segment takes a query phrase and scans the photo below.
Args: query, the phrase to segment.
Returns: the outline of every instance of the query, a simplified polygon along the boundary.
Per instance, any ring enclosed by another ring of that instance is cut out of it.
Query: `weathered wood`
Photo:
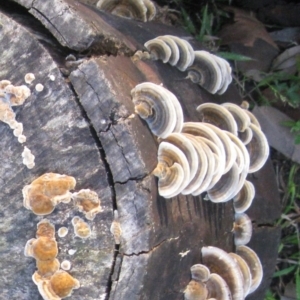
[[[1,169],[2,175],[1,204],[5,207],[1,221],[6,242],[0,246],[1,276],[8,276],[8,280],[0,279],[0,287],[6,297],[22,299],[41,299],[30,278],[35,268],[33,259],[25,258],[22,253],[26,240],[34,236],[37,220],[41,219],[22,207],[21,188],[45,172],[58,172],[74,176],[78,181],[78,188],[92,188],[99,194],[104,210],[90,223],[93,227],[93,237],[83,242],[71,234],[65,239],[57,239],[60,246],[59,260],[70,257],[74,267],[70,272],[84,285],[73,293],[72,299],[183,299],[182,293],[190,278],[190,266],[201,261],[200,250],[203,245],[212,245],[220,247],[227,251],[234,251],[232,229],[234,217],[232,203],[218,204],[202,201],[201,197],[179,196],[168,200],[158,196],[156,179],[150,174],[156,165],[157,142],[144,121],[135,115],[130,94],[131,89],[140,82],[149,81],[163,85],[175,93],[182,105],[186,121],[198,121],[195,109],[200,103],[211,101],[219,103],[228,101],[239,103],[241,99],[233,85],[223,96],[213,96],[184,78],[186,74],[160,62],[134,62],[127,56],[110,56],[98,55],[104,53],[128,55],[137,49],[142,49],[143,42],[160,34],[185,34],[182,30],[150,23],[145,24],[111,16],[70,0],[56,1],[60,10],[51,11],[49,2],[16,0],[45,25],[62,45],[74,50],[91,50],[95,55],[80,65],[70,75],[66,83],[53,59],[35,38],[1,13],[1,79],[9,79],[15,84],[23,84],[23,77],[28,71],[38,74],[37,80],[46,86],[42,93],[34,93],[23,106],[17,108],[17,119],[24,123],[24,131],[28,138],[28,145],[36,156],[36,167],[29,172],[21,163],[21,158],[15,162],[16,153],[21,154],[21,147],[5,124],[0,124],[0,132],[2,147],[0,155],[5,163]],[[268,163],[263,170],[251,176],[257,190],[257,195],[249,214],[259,227],[254,233],[253,245],[264,260],[265,271],[274,269],[274,260],[266,259],[270,254],[257,246],[261,239],[262,223],[270,225],[269,247],[276,249],[278,242],[278,230],[271,225],[279,214],[279,207],[275,207],[271,215],[268,210],[268,203],[278,199],[272,166]],[[58,226],[69,225],[72,217],[76,212],[72,206],[63,204],[59,206],[49,218]],[[118,209],[121,227],[123,231],[119,252],[114,255],[115,246],[109,230],[113,209]],[[263,287],[255,294],[257,300],[262,298],[270,277],[264,279]],[[27,291],[22,294],[23,289],[15,289],[14,277],[6,275],[15,272],[19,285]],[[2,265],[2,261],[9,261],[10,249],[15,251],[13,263]],[[72,257],[68,256],[66,249],[79,249]],[[53,82],[49,81],[48,74],[54,74],[57,79]],[[78,27],[87,28],[85,37]],[[14,223],[13,214],[18,215],[18,222]],[[270,183],[270,189],[266,189],[266,182]],[[19,55],[25,53],[25,58]]]

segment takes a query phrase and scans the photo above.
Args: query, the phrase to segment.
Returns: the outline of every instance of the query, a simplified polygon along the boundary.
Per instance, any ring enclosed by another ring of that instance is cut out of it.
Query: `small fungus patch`
[[[62,227],[58,229],[58,233],[57,231],[59,237],[65,237],[68,233],[68,228],[66,227]]]
[[[33,211],[36,215],[46,215],[51,213],[54,209],[57,204],[61,202],[68,203],[71,199],[71,194],[69,190],[74,189],[76,184],[75,178],[70,176],[53,173],[46,173],[33,181],[30,185],[26,185],[22,190],[23,196],[23,203],[24,207],[28,209]]]
[[[44,86],[42,84],[38,83],[37,85],[36,83],[35,90],[38,92],[40,92],[44,90]]]
[[[24,78],[24,79],[27,84],[31,84],[35,79],[35,75],[32,73],[27,73]]]
[[[78,192],[72,194],[72,199],[73,199],[76,206],[78,207],[79,211],[83,212],[88,220],[92,220],[95,218],[96,214],[102,211],[101,204],[100,200],[96,192],[93,191],[89,189],[83,189]]]
[[[77,216],[74,216],[72,220],[72,224],[74,228],[75,235],[81,238],[88,238],[91,234],[91,229],[89,225],[85,222],[84,221],[84,220]]]

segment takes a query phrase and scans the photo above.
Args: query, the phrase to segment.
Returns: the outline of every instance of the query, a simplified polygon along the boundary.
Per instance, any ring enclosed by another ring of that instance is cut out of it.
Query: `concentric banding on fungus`
[[[180,55],[179,54],[179,59],[175,66],[181,71],[184,71],[193,63],[194,59],[194,51],[190,43],[185,40],[175,36],[170,35],[166,35],[166,37],[173,39],[174,41],[177,45]]]
[[[195,136],[188,134],[182,134],[185,136],[190,140],[194,147],[196,151],[198,158],[198,162],[199,164],[197,168],[196,173],[194,177],[189,183],[188,185],[182,192],[183,195],[191,194],[195,191],[203,184],[204,180],[207,175],[208,172],[212,173],[213,169],[209,171],[208,160],[207,152],[208,151],[210,151],[206,145],[204,145],[207,148],[207,151],[205,150],[203,148],[203,142],[199,141]]]
[[[182,132],[185,133],[192,134],[192,135],[206,138],[214,143],[218,148],[220,152],[219,163],[218,161],[219,170],[220,174],[223,174],[225,169],[225,165],[226,159],[224,146],[222,142],[216,133],[202,123],[196,122],[187,122],[183,124]]]
[[[188,162],[186,157],[182,151],[177,147],[167,142],[161,142],[158,149],[158,165],[152,173],[159,178],[158,183],[158,188],[159,194],[165,198],[170,198],[175,196],[179,194],[188,183],[190,176],[190,170]]]
[[[227,134],[230,138],[232,142],[236,144],[236,145],[241,151],[243,155],[244,161],[244,166],[243,170],[239,173],[239,182],[237,187],[235,191],[231,191],[233,192],[231,196],[231,198],[232,198],[237,195],[242,188],[248,174],[250,163],[250,159],[249,154],[245,146],[240,140],[238,137],[229,132],[226,132]]]
[[[191,278],[196,281],[203,282],[205,282],[209,279],[210,273],[209,269],[206,266],[202,264],[195,264],[190,268],[191,272]]]
[[[248,265],[250,270],[252,280],[251,284],[248,295],[252,293],[257,289],[261,282],[263,277],[263,270],[262,265],[259,258],[255,252],[250,248],[246,246],[242,245],[244,246],[238,246],[236,249],[236,253],[244,259]]]
[[[243,213],[250,207],[255,196],[255,188],[253,184],[249,181],[245,180],[244,184],[242,188],[239,192],[233,199],[233,203],[234,209],[236,213]]]
[[[238,130],[236,121],[235,120],[231,113],[224,107],[220,105],[213,103],[204,103],[200,105],[195,109],[199,112],[201,122],[209,123],[214,125],[219,128],[230,132],[237,136],[237,130]]]
[[[232,299],[231,294],[229,287],[224,279],[219,275],[215,273],[212,273],[208,279],[206,283],[206,287],[208,291],[208,297],[207,299],[229,300],[231,300]]]
[[[221,276],[225,281],[229,287],[233,300],[239,300],[243,299],[243,281],[242,274],[235,260],[230,256],[225,251],[221,249],[216,247],[209,246],[201,248],[202,258],[203,263],[209,268],[211,273],[215,273]]]
[[[146,42],[144,45],[146,48],[150,53],[153,60],[162,60],[163,63],[168,63],[172,53],[171,50],[171,49],[167,43],[164,40],[156,38]]]
[[[256,125],[252,124],[248,127],[252,130],[253,134],[253,136],[251,140],[246,146],[247,149],[249,153],[250,158],[250,162],[249,173],[253,173],[261,169],[265,163],[268,158],[269,154],[269,147],[268,142],[265,135],[264,134]]]
[[[224,147],[226,160],[224,172],[224,174],[228,172],[232,167],[234,163],[236,160],[237,154],[231,140],[228,136],[225,131],[211,124],[207,123],[203,123],[203,124],[211,129],[215,132],[222,142]]]
[[[172,133],[166,138],[162,140],[164,141],[172,144],[178,148],[183,152],[187,159],[190,169],[190,177],[186,183],[187,184],[186,186],[182,186],[183,190],[187,187],[191,180],[195,177],[197,170],[199,166],[198,156],[193,144],[184,134],[178,133]]]
[[[193,196],[198,196],[202,193],[207,190],[209,186],[214,179],[216,175],[216,169],[215,165],[218,164],[218,158],[216,154],[212,151],[210,146],[209,145],[209,144],[213,144],[212,142],[202,137],[195,137],[201,145],[201,146],[207,157],[208,162],[208,166],[207,171],[204,178],[202,182],[200,182],[198,187],[192,193]]]
[[[238,169],[236,163],[234,163],[230,170],[225,174],[223,174],[219,181],[210,189],[207,192],[208,196],[211,201],[216,203],[228,201],[232,198],[231,196],[234,190],[235,191],[236,190],[239,182],[239,176]]]
[[[219,90],[218,89],[217,94],[221,95],[222,94],[226,91],[232,79],[231,80],[231,76],[230,72],[228,75],[228,69],[226,64],[227,62],[222,58],[212,54],[211,55],[219,67],[222,75],[221,80],[221,82]]]
[[[153,20],[156,15],[156,8],[153,2],[149,0],[143,0],[144,4],[146,7],[147,11],[146,13],[147,21],[149,21]]]
[[[171,66],[175,66],[178,62],[180,57],[180,54],[179,49],[175,41],[169,36],[160,36],[156,38],[162,40],[170,47],[171,51],[171,55],[168,62]]]
[[[233,103],[222,103],[224,104],[220,104],[224,107],[231,113],[237,125],[237,128],[239,132],[244,132],[249,126],[251,122],[249,115],[246,112],[246,111],[239,106]]]
[[[198,84],[210,93],[214,94],[220,89],[222,81],[222,76],[221,71],[218,65],[212,55],[206,51],[194,51],[195,58],[193,63],[188,69],[188,76],[193,82]]]
[[[153,134],[159,137],[164,138],[168,136],[173,130],[175,128],[176,120],[175,115],[176,117],[175,109],[170,96],[164,88],[155,84],[148,82],[144,82],[144,83],[137,85],[131,92],[133,102],[135,106],[135,111],[141,118],[145,119]]]
[[[229,255],[235,259],[243,275],[244,297],[245,297],[248,295],[252,281],[251,274],[249,267],[245,260],[240,256],[235,253],[229,253]]]
[[[245,113],[250,117],[251,123],[252,124],[253,124],[261,130],[261,127],[259,122],[252,112],[251,113],[248,109],[244,109]]]

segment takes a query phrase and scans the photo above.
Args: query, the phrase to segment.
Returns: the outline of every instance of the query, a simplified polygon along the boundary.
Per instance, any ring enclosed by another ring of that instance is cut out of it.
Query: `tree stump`
[[[146,81],[162,84],[177,96],[183,108],[185,121],[199,121],[195,108],[203,102],[242,102],[233,84],[223,96],[211,95],[185,78],[186,74],[160,62],[133,62],[130,57],[137,50],[143,49],[143,42],[162,34],[187,35],[183,30],[154,23],[142,23],[109,15],[75,1],[67,0],[42,1],[14,0],[0,4],[0,26],[1,80],[8,79],[15,85],[25,84],[23,76],[31,71],[37,77],[30,87],[32,94],[23,105],[14,109],[18,121],[22,122],[27,140],[25,144],[35,156],[36,166],[30,170],[23,165],[21,155],[23,149],[6,123],[0,123],[1,149],[1,182],[0,201],[1,205],[0,282],[1,298],[32,300],[42,299],[31,277],[35,270],[35,260],[23,255],[26,240],[35,237],[36,225],[42,218],[25,209],[22,204],[22,188],[44,173],[53,172],[73,176],[77,179],[76,191],[86,187],[96,191],[100,198],[103,211],[92,221],[88,221],[92,229],[92,236],[84,241],[74,236],[70,221],[74,215],[81,215],[72,204],[60,204],[47,218],[57,227],[66,226],[71,230],[65,238],[57,238],[59,249],[58,260],[69,259],[72,264],[71,274],[80,281],[81,287],[73,292],[72,299],[90,300],[95,299],[165,299],[183,299],[183,291],[190,279],[190,266],[201,261],[200,249],[204,246],[213,245],[228,251],[234,251],[232,228],[234,217],[232,202],[219,204],[203,201],[201,197],[183,196],[165,199],[158,195],[156,178],[151,174],[157,163],[157,142],[144,121],[134,114],[130,93],[136,84]],[[249,213],[255,225],[254,232],[250,245],[261,258],[265,274],[263,282],[257,291],[246,299],[262,299],[274,270],[280,231],[273,224],[280,214],[279,198],[272,165],[269,160],[262,170],[249,177],[256,187],[256,197]],[[120,246],[116,245],[110,230],[114,210],[118,210],[122,234]],[[71,53],[84,60],[66,67],[65,56]],[[34,88],[36,83],[44,84],[44,90],[38,93]],[[195,49],[201,49],[201,45],[192,42]],[[50,75],[56,77],[53,82]]]

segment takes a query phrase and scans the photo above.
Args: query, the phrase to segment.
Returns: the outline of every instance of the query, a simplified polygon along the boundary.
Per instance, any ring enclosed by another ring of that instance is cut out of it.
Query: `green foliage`
[[[239,61],[249,61],[254,60],[250,57],[249,57],[235,53],[229,52],[216,52],[215,54],[223,58],[228,60]]]
[[[300,144],[300,120],[296,121],[290,121],[282,122],[282,125],[289,127],[291,132],[295,134],[295,141],[294,139],[295,144]]]

